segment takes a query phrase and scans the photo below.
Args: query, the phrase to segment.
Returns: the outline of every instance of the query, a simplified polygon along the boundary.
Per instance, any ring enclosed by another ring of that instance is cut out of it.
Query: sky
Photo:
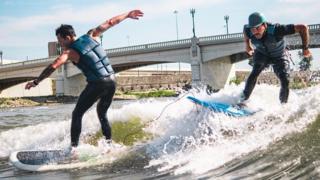
[[[237,33],[242,32],[243,25],[247,23],[248,16],[253,12],[260,12],[264,14],[269,22],[288,24],[292,23],[315,24],[319,23],[319,16],[320,0],[247,0],[245,1],[237,0],[131,0],[0,0],[0,49],[3,53],[3,58],[13,60],[28,60],[48,57],[48,42],[52,41],[56,41],[55,30],[60,24],[71,24],[75,29],[78,36],[82,35],[92,28],[112,17],[134,9],[139,9],[144,12],[144,16],[139,20],[135,20],[127,19],[104,33],[103,38],[103,46],[107,49],[135,45],[190,38],[193,36],[192,31],[192,19],[190,13],[191,8],[195,8],[195,30],[197,38],[198,37],[226,34],[226,28],[225,15],[229,15],[228,28],[230,33]],[[313,49],[314,59],[320,59],[319,49]],[[173,12],[178,11],[177,15]]]

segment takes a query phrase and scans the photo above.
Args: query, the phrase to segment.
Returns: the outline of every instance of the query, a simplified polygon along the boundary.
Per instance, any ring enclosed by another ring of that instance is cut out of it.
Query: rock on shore
[[[36,106],[53,104],[60,103],[71,103],[76,102],[77,98],[78,97],[66,96],[59,97],[53,96],[45,96],[41,97],[33,97],[15,98],[0,98],[0,108],[10,108],[14,107],[31,106]]]
[[[14,107],[29,106],[37,106],[41,104],[34,101],[28,99],[18,98],[3,98],[1,99],[0,100],[0,108],[10,108]]]

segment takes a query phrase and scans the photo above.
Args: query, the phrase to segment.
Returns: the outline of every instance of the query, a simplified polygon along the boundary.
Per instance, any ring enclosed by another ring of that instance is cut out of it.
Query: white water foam
[[[239,86],[231,85],[212,95],[208,95],[203,88],[198,90],[194,89],[187,94],[182,94],[178,98],[164,101],[155,99],[136,101],[123,106],[119,109],[109,109],[108,116],[110,121],[126,121],[138,117],[149,125],[145,130],[154,134],[155,138],[148,143],[148,154],[152,159],[147,167],[157,166],[159,171],[173,170],[176,175],[188,172],[199,174],[217,168],[233,159],[254,151],[265,148],[271,143],[280,139],[289,133],[304,131],[307,125],[313,122],[319,113],[320,98],[318,95],[320,90],[319,86],[297,91],[291,91],[288,104],[280,105],[278,98],[279,87],[264,84],[256,86],[248,103],[249,109],[263,109],[251,117],[235,118],[213,112],[205,108],[199,107],[187,99],[186,96],[194,96],[201,99],[213,100],[222,102],[235,103],[238,99],[244,84]],[[0,134],[0,157],[7,157],[12,151],[23,150],[68,148],[70,141],[70,120],[65,121],[48,122],[26,127],[11,129]],[[97,132],[100,128],[95,109],[91,109],[84,115],[81,137]],[[89,151],[95,153],[101,149],[100,145],[96,147],[89,147]],[[80,143],[79,149],[88,149],[88,145]]]
[[[319,86],[297,91],[291,91],[289,102],[283,105],[279,103],[278,97],[279,87],[264,84],[257,85],[247,105],[251,108],[260,108],[263,110],[252,116],[239,118],[235,118],[220,114],[214,113],[205,108],[198,108],[184,100],[177,102],[170,115],[164,116],[156,122],[154,126],[150,131],[154,131],[161,136],[152,142],[149,149],[149,153],[154,156],[147,167],[156,166],[159,171],[166,171],[171,170],[176,174],[189,173],[200,174],[219,167],[232,160],[254,151],[267,148],[268,145],[291,133],[304,131],[307,125],[315,120],[320,111],[318,108],[320,103],[319,90]],[[201,99],[209,99],[222,102],[235,103],[239,97],[241,87],[229,86],[219,92],[214,94],[209,97],[204,90],[198,92],[194,92],[193,95]],[[186,113],[181,113],[178,109],[183,107]],[[162,131],[158,132],[159,128]]]
[[[67,149],[70,145],[70,129],[71,119],[66,120],[60,120],[48,122],[44,122],[39,124],[16,128],[0,133],[0,157],[8,157],[12,151],[27,150],[38,150],[61,149]],[[127,121],[135,117],[137,117],[145,122],[149,121],[157,116],[167,103],[167,101],[160,101],[153,99],[144,100],[133,102],[118,109],[109,109],[108,116],[110,122],[117,121]],[[88,148],[88,144],[83,144],[83,138],[93,134],[100,130],[100,124],[96,113],[96,109],[92,107],[84,116],[82,122],[82,130],[79,145],[79,149],[84,149]],[[39,108],[35,106],[34,113],[36,113]],[[94,153],[95,150],[89,150]],[[96,147],[98,151],[100,147]]]

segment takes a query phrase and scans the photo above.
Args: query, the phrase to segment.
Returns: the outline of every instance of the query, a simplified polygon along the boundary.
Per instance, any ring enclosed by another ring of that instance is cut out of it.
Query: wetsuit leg
[[[250,99],[249,98],[255,86],[257,79],[259,75],[262,71],[268,64],[268,58],[262,54],[258,52],[257,51],[254,55],[253,60],[253,64],[254,62],[253,68],[246,82],[245,88],[243,92],[244,96],[244,100]]]
[[[99,101],[97,105],[97,112],[98,116],[101,126],[102,132],[105,137],[107,140],[111,139],[111,128],[108,121],[107,115],[107,111],[110,106],[111,103],[116,89],[116,84],[114,80],[110,79],[111,80],[106,80],[104,88],[105,88],[103,95],[101,96]]]
[[[91,83],[88,83],[85,89],[84,89],[79,97],[78,101],[74,110],[72,114],[71,133],[71,145],[75,147],[78,145],[80,135],[82,126],[82,118],[84,114],[94,103],[97,100],[99,93],[96,85]]]
[[[273,66],[274,71],[277,77],[279,78],[281,85],[279,97],[281,103],[287,103],[289,94],[289,72],[288,74],[289,66],[289,62],[287,59],[283,58],[282,58],[275,61],[276,62]]]

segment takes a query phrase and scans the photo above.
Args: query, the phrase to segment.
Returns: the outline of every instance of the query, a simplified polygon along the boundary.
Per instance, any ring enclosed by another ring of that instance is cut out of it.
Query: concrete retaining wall
[[[127,71],[129,72],[116,74],[117,84],[117,90],[125,92],[128,91],[146,91],[152,89],[177,89],[181,88],[187,84],[191,84],[191,71],[183,71],[179,73],[179,71],[164,71],[160,72],[156,71]],[[86,83],[85,77],[81,74],[64,80],[64,84],[65,94],[63,95],[74,96],[79,96],[82,91],[85,87]]]
[[[153,75],[141,76],[142,75],[136,76],[117,76],[117,82],[118,86],[117,89],[121,91],[143,91],[153,89],[173,89],[180,88],[186,85],[191,83],[191,73],[190,71],[186,72],[182,72],[172,71],[173,72],[168,71],[166,72],[155,72],[151,74]]]
[[[301,72],[295,71],[290,73],[290,81],[293,82],[299,82],[302,80],[306,82],[311,81],[317,83],[319,83],[320,81],[320,71],[307,71]],[[280,82],[274,72],[270,71],[263,71],[259,76],[257,82],[257,84],[280,84]],[[242,80],[240,81],[245,81],[248,77],[250,73],[250,71],[237,71],[236,74],[237,79]]]
[[[39,85],[29,90],[25,90],[25,87],[26,83],[23,83],[16,85],[4,90],[0,93],[0,97],[2,98],[15,97],[23,97],[42,96],[47,96],[54,95],[55,93],[55,83],[53,79],[49,78],[44,80],[39,84]]]

